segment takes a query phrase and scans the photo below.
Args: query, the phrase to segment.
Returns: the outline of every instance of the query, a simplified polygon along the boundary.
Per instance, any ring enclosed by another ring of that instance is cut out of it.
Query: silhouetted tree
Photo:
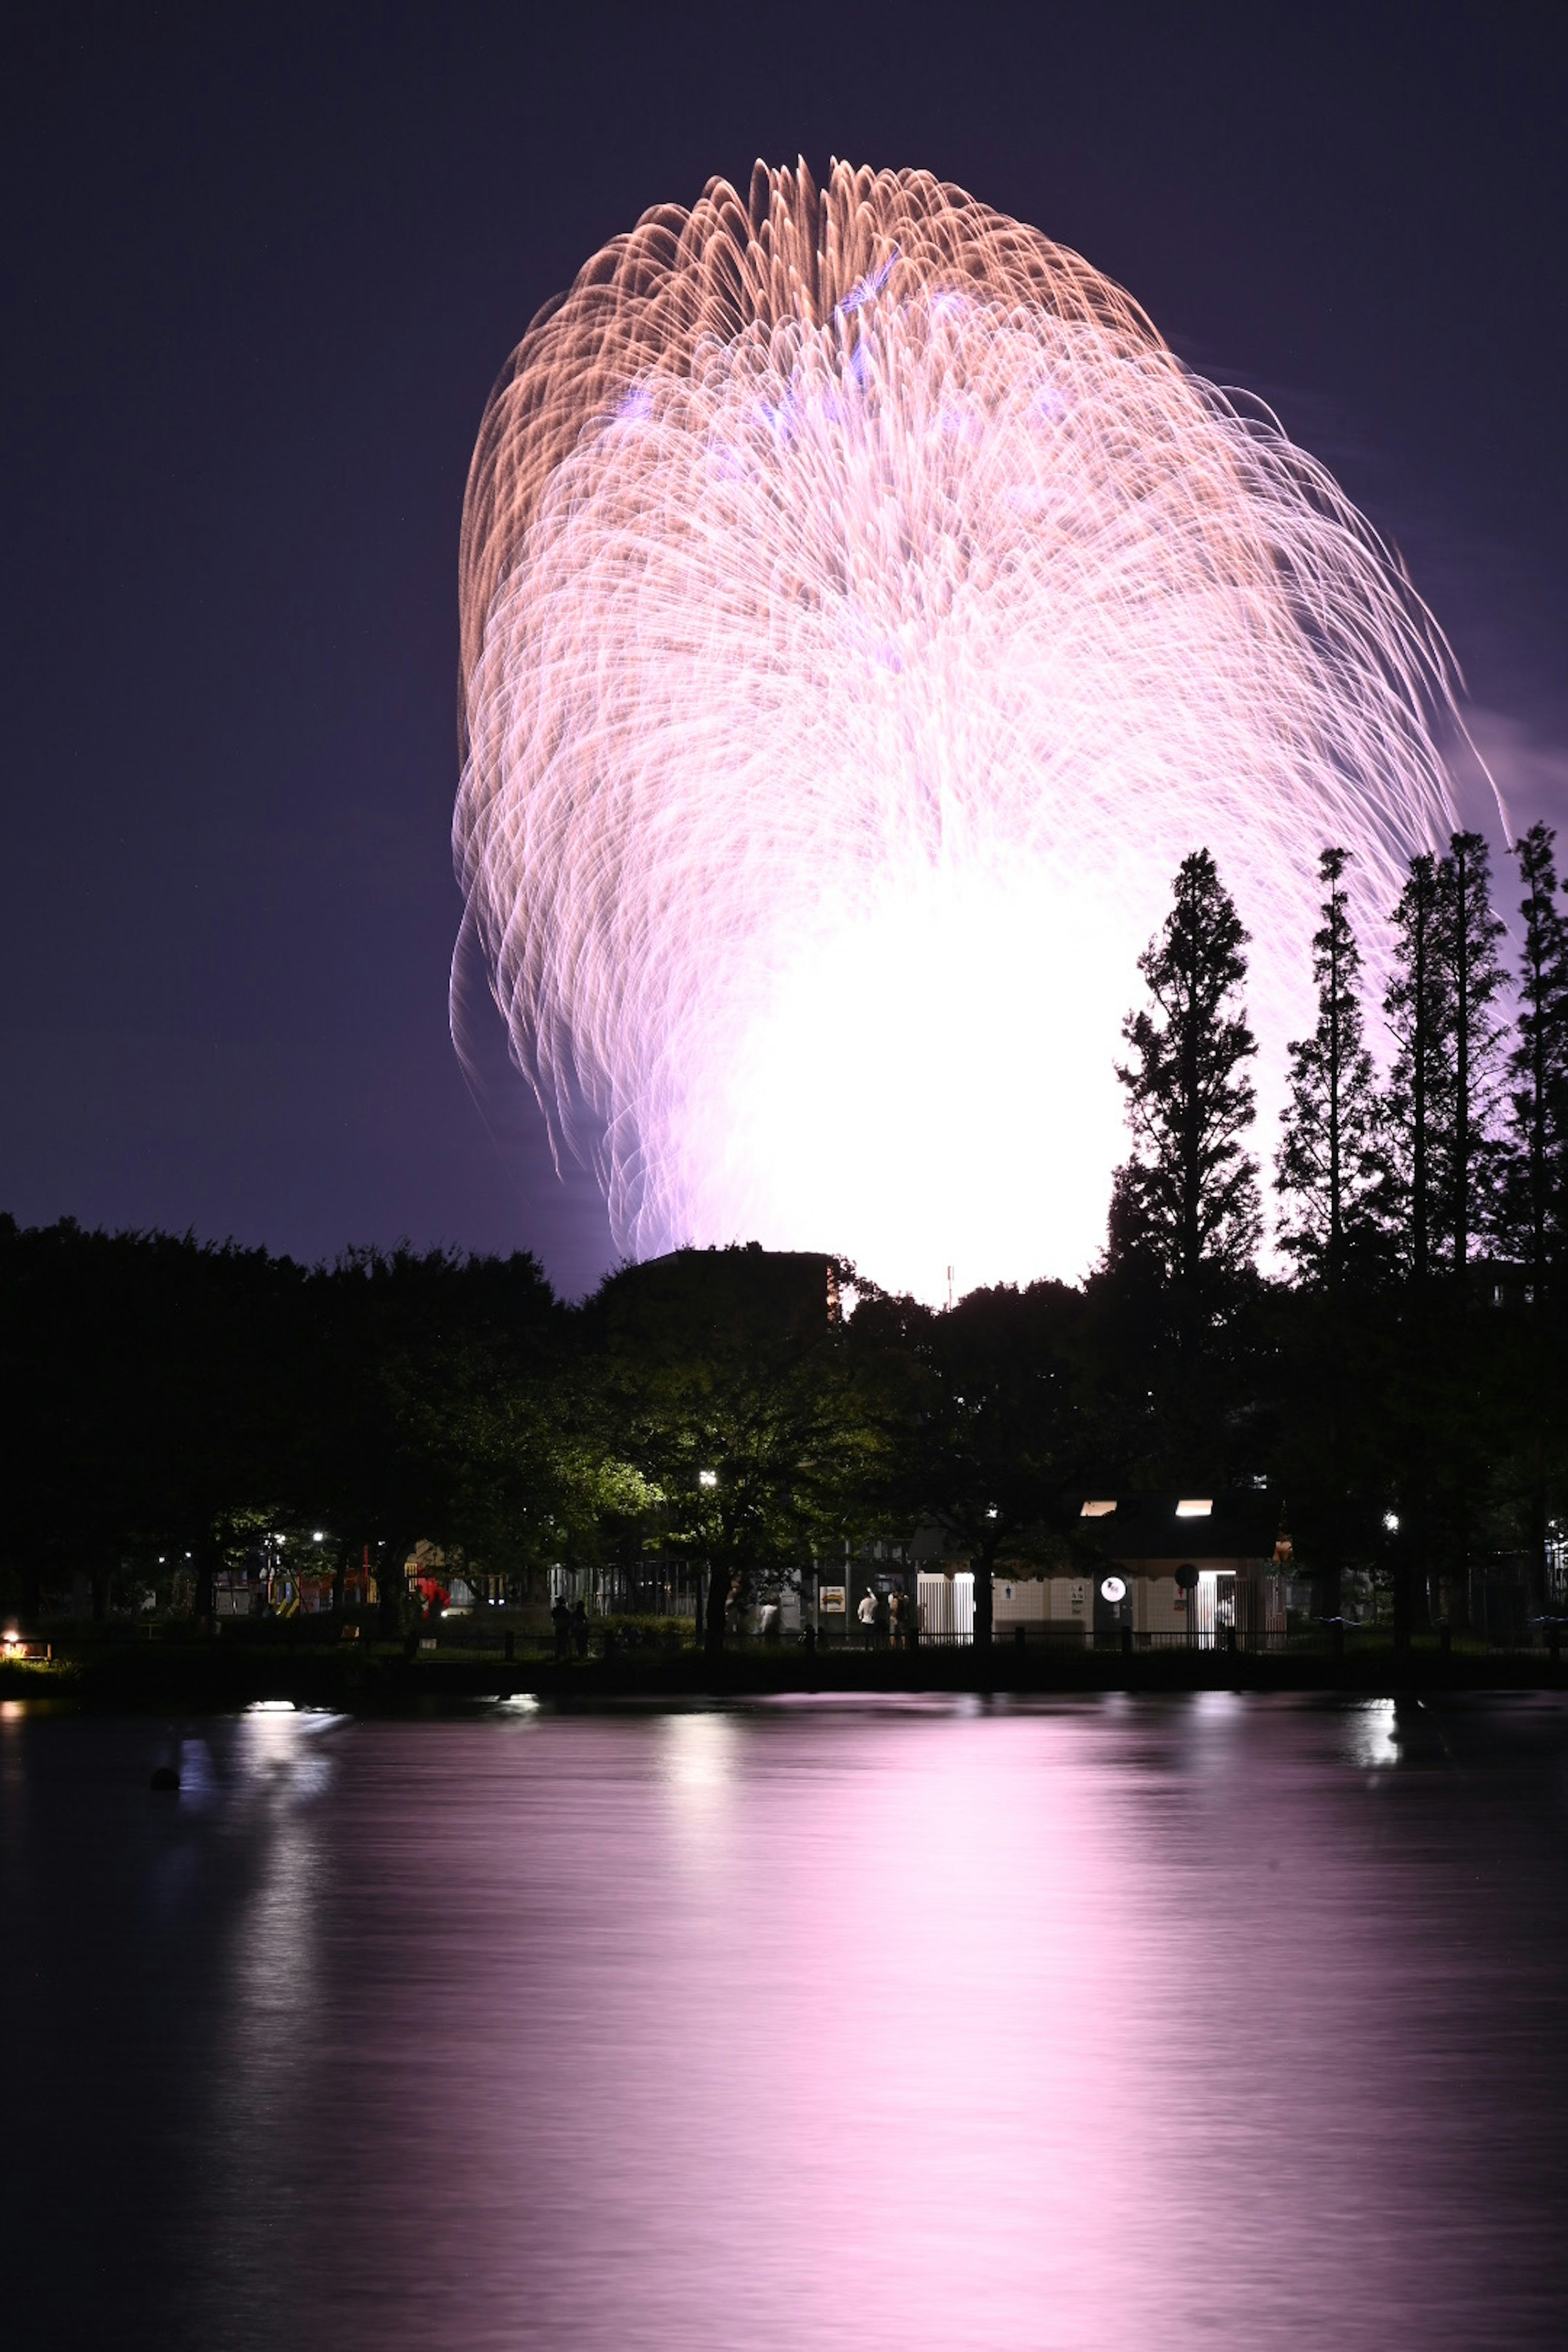
[[[1547,1551],[1552,1485],[1563,1475],[1562,1267],[1568,1212],[1568,927],[1560,904],[1552,829],[1538,822],[1513,846],[1525,892],[1520,908],[1523,928],[1515,1041],[1508,1063],[1510,1133],[1502,1186],[1503,1226],[1510,1247],[1529,1276],[1523,1346],[1514,1352],[1514,1425],[1523,1435],[1518,1450],[1536,1608],[1547,1605]]]
[[[402,1624],[404,1561],[420,1538],[498,1551],[506,1534],[522,1559],[533,1557],[528,1538],[547,1514],[552,1486],[551,1381],[561,1342],[559,1307],[536,1260],[527,1254],[468,1258],[440,1249],[419,1252],[354,1248],[310,1278],[313,1326],[309,1506],[353,1553],[367,1545],[379,1579],[382,1630],[390,1635]]]
[[[1493,1128],[1499,1092],[1499,1050],[1504,1035],[1495,1007],[1505,980],[1497,948],[1504,930],[1490,904],[1489,855],[1484,837],[1472,832],[1455,833],[1438,874],[1438,961],[1448,1003],[1453,1045],[1452,1107],[1441,1190],[1450,1263],[1457,1277],[1464,1278],[1474,1241],[1496,1226],[1496,1202],[1493,1186],[1497,1158]]]
[[[1384,1007],[1395,1048],[1387,1106],[1397,1179],[1392,1217],[1401,1263],[1418,1286],[1425,1283],[1430,1270],[1436,1213],[1436,1184],[1452,1088],[1452,1013],[1440,950],[1440,899],[1436,861],[1429,852],[1411,858],[1406,884],[1393,915],[1396,948]]]
[[[1255,1095],[1246,1065],[1258,1049],[1237,996],[1245,980],[1247,934],[1206,848],[1185,857],[1175,878],[1173,905],[1164,925],[1138,961],[1153,1004],[1128,1014],[1122,1031],[1133,1057],[1117,1071],[1125,1090],[1133,1153],[1113,1178],[1105,1267],[1155,1279],[1172,1301],[1178,1353],[1189,1364],[1215,1318],[1223,1314],[1253,1268],[1260,1234],[1258,1169],[1240,1140],[1255,1117]]]
[[[1318,1018],[1311,1036],[1289,1045],[1289,1097],[1277,1162],[1277,1187],[1286,1206],[1279,1239],[1302,1276],[1331,1289],[1337,1288],[1352,1257],[1365,1264],[1379,1252],[1386,1216],[1389,1173],[1382,1111],[1360,1001],[1361,953],[1351,922],[1343,877],[1351,854],[1335,846],[1321,853],[1319,871],[1328,894],[1322,904],[1322,923],[1313,939],[1313,975],[1318,993]]]
[[[977,1649],[988,1649],[993,1636],[993,1580],[999,1559],[1054,1558],[1061,1549],[1057,1522],[1060,1491],[1085,1466],[1082,1387],[1077,1356],[1086,1306],[1082,1293],[1058,1282],[1040,1281],[1019,1292],[1008,1285],[975,1291],[943,1314],[929,1316],[919,1345],[932,1375],[919,1434],[911,1491],[919,1505],[968,1556],[974,1574],[973,1637]]]
[[[1397,1357],[1385,1403],[1404,1497],[1394,1572],[1395,1640],[1405,1641],[1415,1622],[1418,1580],[1431,1604],[1438,1570],[1467,1577],[1472,1529],[1490,1471],[1486,1444],[1492,1399],[1480,1368],[1493,1358],[1494,1330],[1479,1323],[1466,1279],[1475,1242],[1496,1228],[1498,1147],[1495,1130],[1501,1031],[1495,1004],[1504,982],[1496,948],[1502,929],[1489,905],[1488,852],[1480,835],[1460,831],[1441,862],[1426,854],[1415,857],[1395,914],[1396,954],[1385,1006],[1397,1047],[1388,1099],[1394,1155],[1394,1237],[1409,1289],[1390,1313]],[[1439,1299],[1430,1278],[1441,1269],[1457,1278]]]
[[[1276,1169],[1278,1189],[1286,1206],[1279,1242],[1314,1297],[1300,1299],[1291,1317],[1288,1350],[1289,1445],[1295,1464],[1310,1457],[1310,1499],[1298,1514],[1298,1535],[1305,1537],[1319,1573],[1320,1611],[1331,1620],[1340,1614],[1342,1573],[1348,1548],[1364,1517],[1364,1430],[1359,1415],[1359,1375],[1367,1361],[1367,1331],[1346,1292],[1347,1275],[1369,1282],[1385,1254],[1389,1172],[1382,1105],[1364,1032],[1360,993],[1361,958],[1342,881],[1350,854],[1337,846],[1322,851],[1318,870],[1328,893],[1312,945],[1319,1013],[1312,1035],[1289,1045],[1289,1095]]]
[[[1544,1299],[1562,1255],[1568,1208],[1568,923],[1560,906],[1552,828],[1538,822],[1513,845],[1526,895],[1519,907],[1523,925],[1516,1041],[1508,1060],[1512,1149],[1509,1157],[1505,1198],[1507,1229],[1514,1248],[1529,1272],[1532,1298]]]
[[[818,1543],[840,1544],[874,1525],[886,1507],[891,1440],[873,1357],[850,1346],[830,1300],[826,1259],[769,1255],[752,1247],[680,1251],[608,1276],[586,1313],[600,1352],[605,1436],[658,1497],[657,1541],[689,1558],[707,1571],[704,1644],[711,1654],[721,1650],[729,1603],[795,1580]]]

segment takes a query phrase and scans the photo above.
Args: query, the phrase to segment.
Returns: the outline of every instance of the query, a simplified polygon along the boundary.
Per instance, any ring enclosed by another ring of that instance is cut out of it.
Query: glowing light
[[[1391,1510],[1385,1512],[1383,1518],[1383,1524],[1385,1530],[1391,1533],[1397,1532],[1400,1526],[1400,1518],[1396,1513]]]
[[[1178,1518],[1202,1517],[1212,1515],[1212,1498],[1188,1498],[1177,1501],[1175,1515]]]
[[[699,1484],[702,1488],[709,1489],[716,1488],[719,1483],[717,1472],[710,1469],[704,1469],[699,1471]]]
[[[1206,843],[1253,935],[1249,1010],[1261,1041],[1259,1151],[1281,1094],[1285,1041],[1308,1027],[1318,849],[1345,844],[1374,990],[1381,936],[1407,856],[1455,822],[1436,735],[1454,716],[1448,660],[1427,612],[1330,477],[1276,427],[1183,367],[1134,302],[1079,257],[924,174],[835,167],[820,193],[805,169],[754,173],[749,200],[717,181],[689,215],[665,206],[599,254],[519,345],[484,417],[468,486],[460,563],[466,752],[453,839],[468,910],[454,971],[454,1034],[462,1036],[465,972],[480,964],[555,1142],[595,1166],[619,1247],[641,1256],[691,1240],[837,1249],[934,1301],[955,1255],[970,1282],[1084,1270],[1102,1242],[1110,1170],[1123,1154],[1118,1030],[1181,856]]]
[[[1352,1761],[1363,1769],[1376,1769],[1397,1764],[1401,1757],[1394,1700],[1379,1699],[1362,1704],[1352,1710],[1346,1724]]]

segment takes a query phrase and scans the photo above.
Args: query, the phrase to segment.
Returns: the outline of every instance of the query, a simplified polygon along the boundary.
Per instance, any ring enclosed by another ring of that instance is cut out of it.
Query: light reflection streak
[[[7,1726],[0,1748],[62,1761],[0,1811],[16,2011],[41,2020],[34,2134],[58,2116],[67,2053],[88,2052],[77,2089],[96,2149],[104,2085],[118,2085],[117,2153],[134,2138],[163,2193],[135,2202],[116,2273],[130,2311],[184,2342],[318,2343],[330,2352],[567,2346],[574,2352],[1300,2352],[1519,2346],[1555,2352],[1568,2258],[1551,2222],[1566,2137],[1560,2077],[1563,1706],[1446,1706],[1405,1715],[1398,1769],[1362,1769],[1384,1709],[1229,1696],[1179,1702],[758,1706],[596,1719],[543,1711],[524,1738],[501,1736],[498,1717],[361,1726],[323,1740],[299,1726],[208,1729],[222,1805],[182,1820],[144,1790],[153,1737],[144,1726]],[[123,1945],[126,1851],[152,1864],[174,1844],[200,1857],[202,1875],[129,1975],[101,1968]],[[37,1933],[47,1879],[82,1965]],[[314,1756],[336,1767],[323,1802],[291,1770]]]
[[[1391,1698],[1381,1698],[1352,1705],[1346,1716],[1347,1740],[1355,1764],[1364,1769],[1377,1770],[1400,1762],[1400,1745],[1397,1733],[1395,1701]]]

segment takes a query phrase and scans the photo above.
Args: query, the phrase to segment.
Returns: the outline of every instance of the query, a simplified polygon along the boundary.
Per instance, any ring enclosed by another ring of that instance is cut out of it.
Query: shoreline
[[[526,1696],[562,1708],[767,1697],[1022,1696],[1160,1696],[1221,1690],[1258,1695],[1436,1696],[1482,1691],[1560,1692],[1568,1688],[1568,1671],[1544,1652],[1441,1654],[1435,1645],[1396,1652],[1392,1642],[1352,1648],[1342,1657],[1310,1652],[1260,1656],[1226,1651],[1018,1654],[998,1644],[983,1663],[969,1648],[906,1653],[730,1652],[712,1661],[700,1652],[583,1660],[407,1655],[396,1644],[373,1654],[313,1645],[212,1643],[73,1645],[50,1662],[0,1661],[0,1701],[27,1700],[89,1714],[230,1713],[268,1699],[363,1715],[413,1714]]]

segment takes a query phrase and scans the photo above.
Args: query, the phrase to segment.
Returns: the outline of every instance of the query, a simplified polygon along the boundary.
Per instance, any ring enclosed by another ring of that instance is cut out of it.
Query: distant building
[[[815,1340],[841,1318],[837,1263],[825,1254],[769,1251],[752,1244],[717,1248],[686,1248],[621,1268],[604,1284],[596,1303],[609,1328],[654,1320],[668,1334],[697,1346]]]
[[[1163,1642],[1178,1635],[1207,1646],[1232,1632],[1243,1642],[1285,1634],[1289,1549],[1279,1537],[1279,1503],[1261,1488],[1247,1487],[1204,1495],[1106,1494],[1081,1497],[1073,1531],[1083,1552],[1100,1555],[1092,1568],[1094,1628],[1103,1633],[1126,1628]],[[1053,1589],[1069,1580],[1051,1579]]]

